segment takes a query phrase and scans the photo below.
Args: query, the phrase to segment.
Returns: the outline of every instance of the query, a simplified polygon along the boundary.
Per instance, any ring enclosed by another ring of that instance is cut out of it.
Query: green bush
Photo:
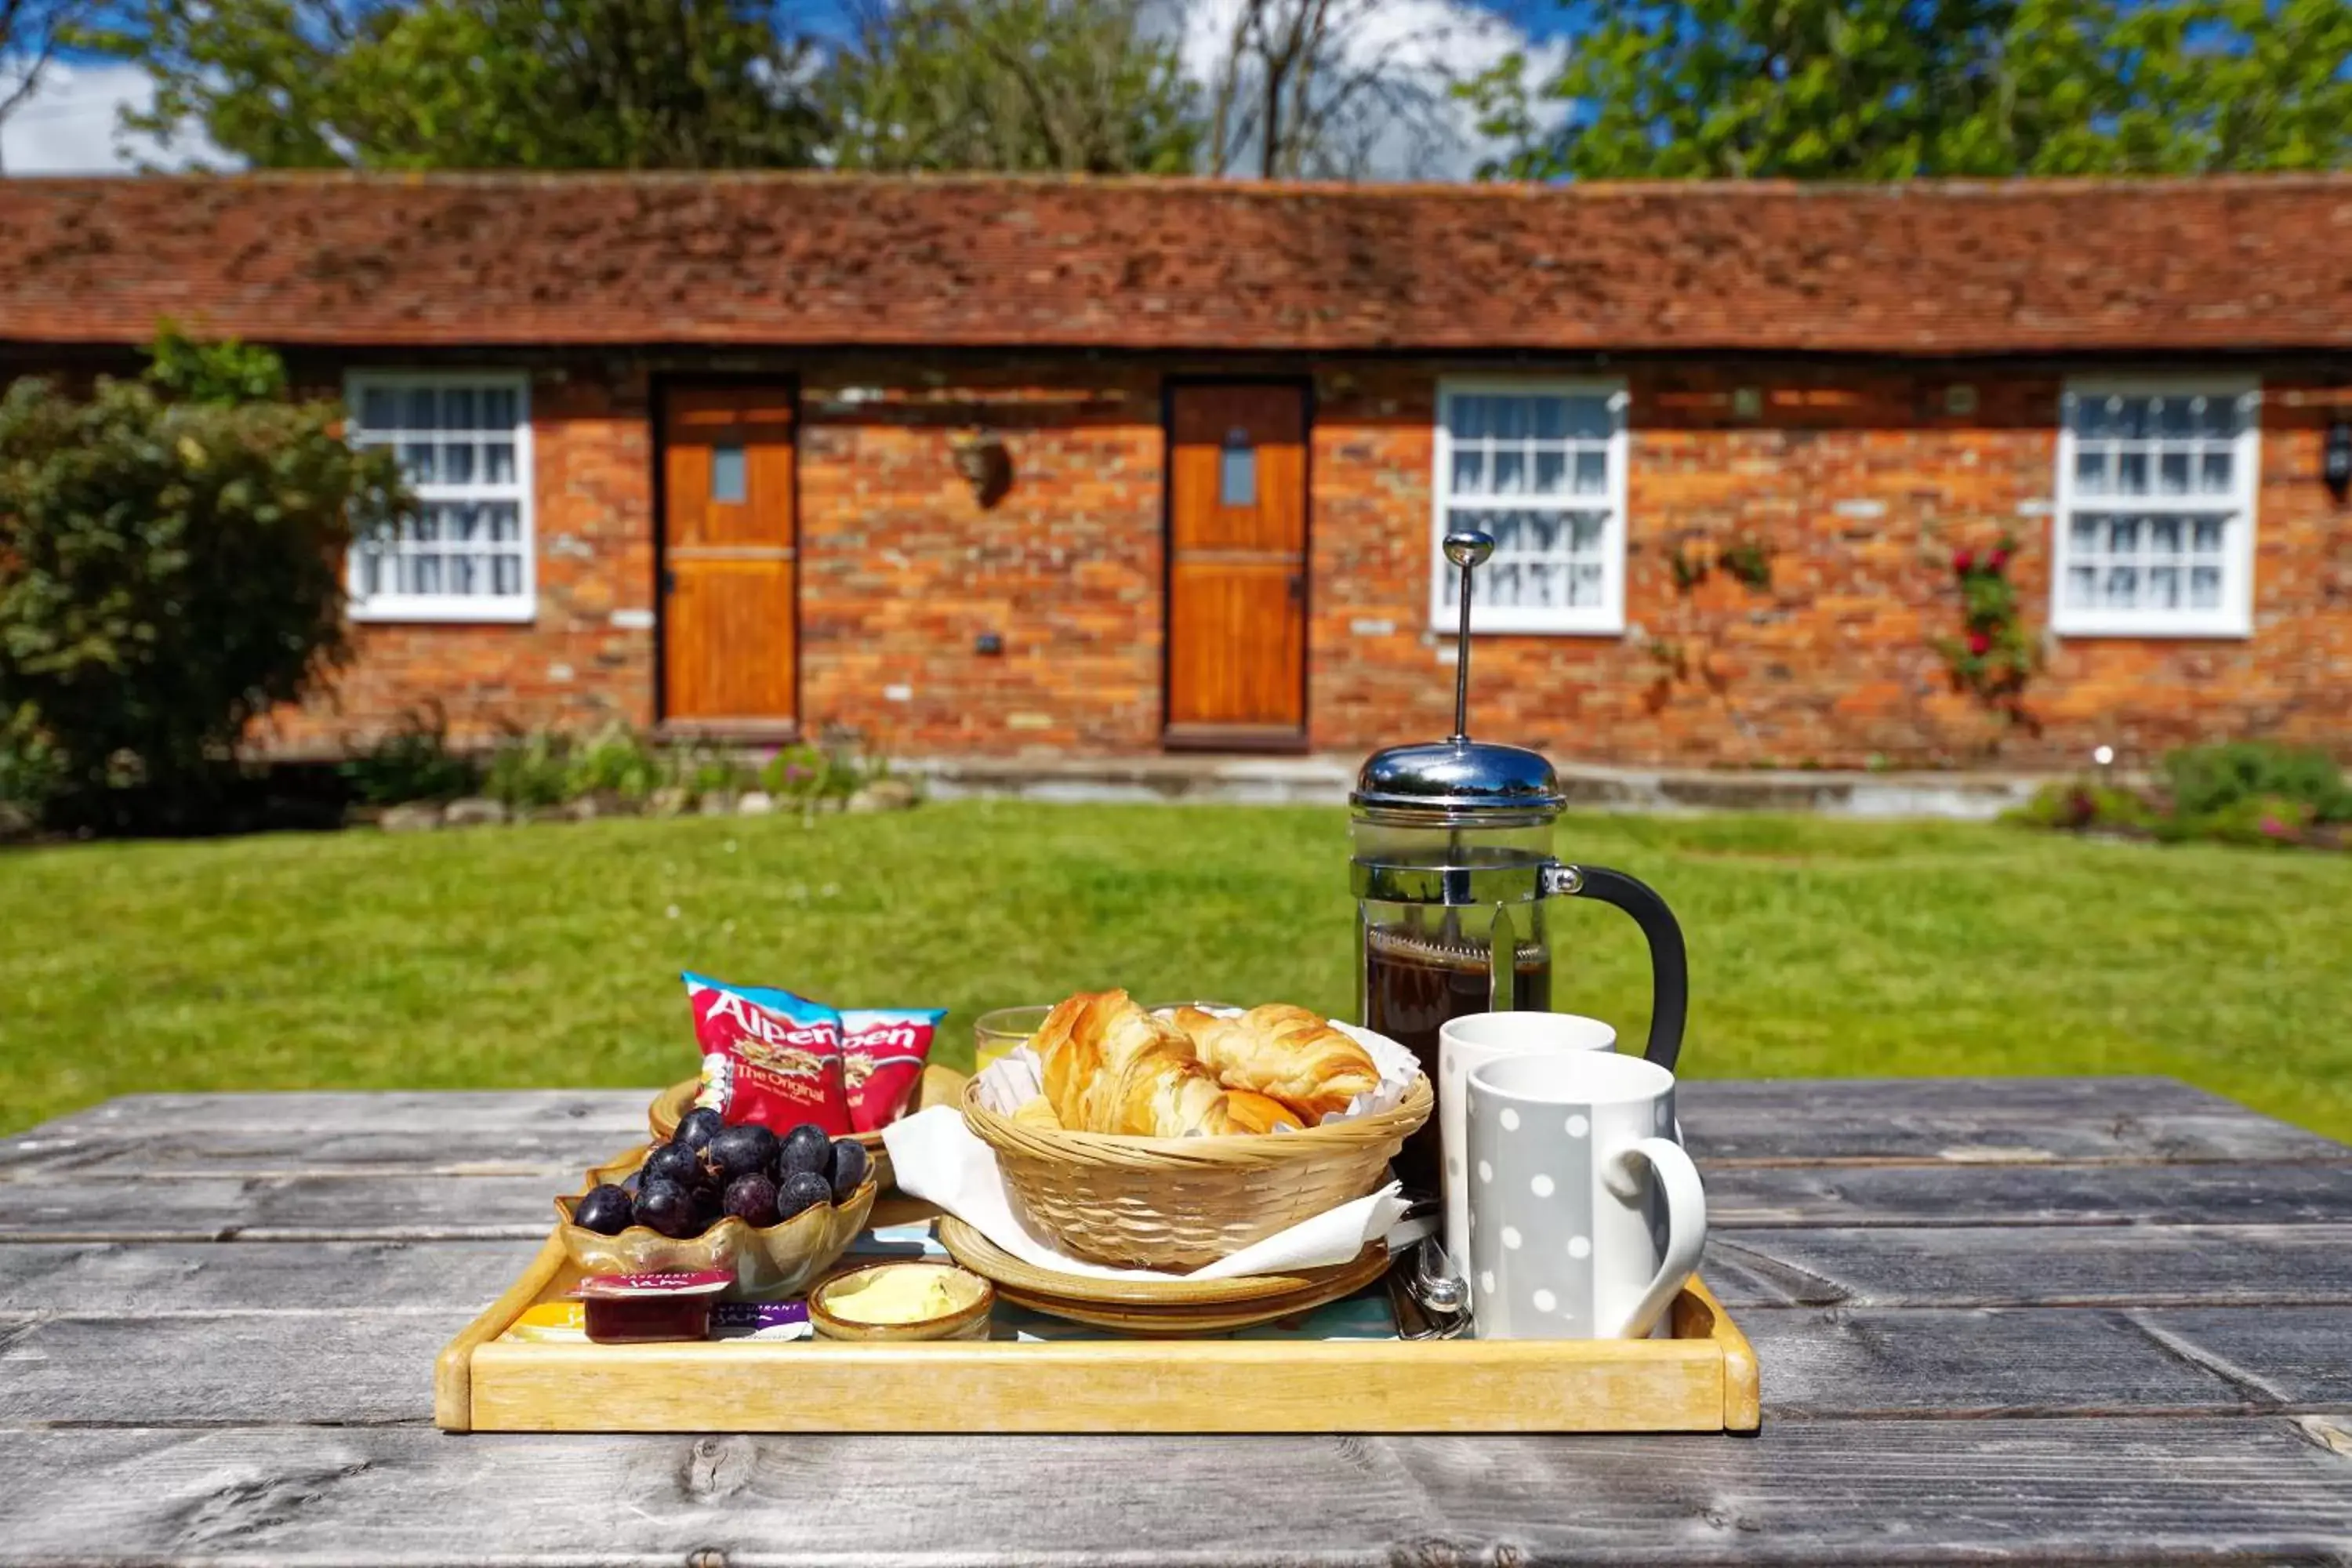
[[[855,752],[841,749],[823,748],[805,742],[780,750],[766,764],[760,774],[762,787],[778,798],[808,809],[845,801],[881,770],[862,761]]]
[[[345,760],[339,771],[358,798],[372,805],[388,805],[415,801],[443,801],[472,794],[480,784],[480,770],[470,758],[452,752],[447,743],[446,714],[437,701],[404,715],[399,724],[362,752]]]
[[[2026,826],[2071,830],[2097,827],[2114,830],[2153,830],[2164,816],[2155,805],[2130,790],[2078,782],[2044,784],[2026,805],[2004,814],[2004,820]]]
[[[2264,742],[2231,742],[2173,751],[2164,758],[2162,767],[2177,816],[2191,819],[2217,817],[2253,802],[2274,798],[2301,805],[2314,821],[2352,821],[2352,790],[2347,790],[2339,766],[2324,752],[2286,748]]]
[[[568,738],[556,731],[542,730],[509,737],[495,749],[484,776],[483,792],[515,811],[545,808],[562,804],[574,795],[572,747]]]
[[[572,796],[608,794],[631,801],[642,801],[664,783],[666,774],[662,757],[644,739],[624,726],[615,725],[598,735],[579,749],[571,758],[568,788]]]
[[[356,452],[340,437],[341,410],[327,403],[170,401],[155,384],[102,379],[86,402],[27,378],[0,395],[0,718],[17,777],[31,777],[48,799],[135,783],[196,795],[220,779],[251,721],[275,706],[298,700],[346,657],[341,557],[355,532],[392,528],[409,503],[389,455]]]
[[[2262,795],[2239,799],[2208,812],[2173,815],[2158,825],[2158,835],[2169,841],[2204,840],[2247,846],[2293,847],[2303,842],[2317,817],[2310,804],[2281,795]]]

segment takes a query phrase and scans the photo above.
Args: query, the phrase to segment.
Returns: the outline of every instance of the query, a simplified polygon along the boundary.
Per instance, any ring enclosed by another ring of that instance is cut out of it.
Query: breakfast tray
[[[890,1344],[749,1341],[612,1345],[501,1341],[506,1330],[530,1306],[564,1297],[580,1277],[553,1236],[514,1285],[441,1352],[435,1372],[436,1424],[447,1431],[750,1432],[1579,1432],[1753,1431],[1759,1425],[1759,1377],[1754,1352],[1720,1304],[1695,1276],[1672,1305],[1669,1339],[1584,1341],[1124,1339],[1055,1342],[980,1342]],[[876,1212],[876,1226],[936,1212],[898,1199]]]

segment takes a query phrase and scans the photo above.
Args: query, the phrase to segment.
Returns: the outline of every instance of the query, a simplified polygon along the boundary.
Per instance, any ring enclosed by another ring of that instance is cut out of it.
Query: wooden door
[[[1301,736],[1305,721],[1306,533],[1306,391],[1297,384],[1180,385],[1170,395],[1168,728],[1170,741],[1277,744]]]
[[[796,717],[796,515],[793,394],[786,386],[671,387],[664,401],[663,715],[672,728],[753,736],[791,731]]]

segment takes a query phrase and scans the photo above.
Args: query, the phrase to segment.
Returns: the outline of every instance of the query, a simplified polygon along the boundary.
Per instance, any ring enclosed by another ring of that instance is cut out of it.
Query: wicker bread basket
[[[1191,1268],[1206,1264],[1381,1186],[1388,1162],[1433,1112],[1433,1094],[1426,1077],[1417,1077],[1402,1102],[1391,1110],[1307,1130],[1257,1135],[1168,1139],[1074,1132],[1021,1124],[982,1105],[975,1082],[962,1098],[966,1124],[992,1148],[1015,1204],[1025,1218],[1075,1255],[1122,1267]]]

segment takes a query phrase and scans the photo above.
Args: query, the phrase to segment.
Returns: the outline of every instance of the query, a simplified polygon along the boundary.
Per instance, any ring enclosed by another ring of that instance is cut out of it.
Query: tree
[[[1217,173],[1247,173],[1268,178],[1360,177],[1380,151],[1385,162],[1418,173],[1456,141],[1447,109],[1454,86],[1447,64],[1458,34],[1493,26],[1463,8],[1398,6],[1393,0],[1225,0],[1232,10],[1208,83],[1210,162]]]
[[[982,170],[1099,174],[1178,174],[1193,169],[1201,139],[1192,88],[1184,79],[1173,43],[1146,28],[1141,0],[869,0],[858,9],[856,34],[828,71],[824,95],[834,121],[833,160],[839,167],[885,171]]]
[[[1691,0],[1679,4],[1633,4],[1573,13],[1564,66],[1531,103],[1519,87],[1522,60],[1506,61],[1471,88],[1485,132],[1517,147],[1481,173],[1523,178],[1751,177],[1895,179],[1917,175],[2119,174],[2344,167],[2352,158],[2352,0]]]
[[[33,97],[57,56],[90,9],[90,0],[0,0],[0,125]]]
[[[72,399],[29,377],[0,395],[0,794],[76,802],[83,820],[109,815],[100,803],[124,784],[144,784],[160,796],[203,795],[257,716],[301,697],[346,655],[341,555],[355,535],[391,530],[411,504],[390,454],[356,451],[341,438],[339,407],[249,394],[284,387],[274,356],[229,344],[205,351],[171,342],[145,381],[101,380],[88,400]]]
[[[225,153],[257,167],[457,168],[710,168],[795,165],[812,162],[824,131],[809,89],[812,52],[765,0],[140,0],[140,9],[102,42],[148,68],[158,88],[151,109],[122,115],[125,129],[152,133],[164,144],[195,126]]]

